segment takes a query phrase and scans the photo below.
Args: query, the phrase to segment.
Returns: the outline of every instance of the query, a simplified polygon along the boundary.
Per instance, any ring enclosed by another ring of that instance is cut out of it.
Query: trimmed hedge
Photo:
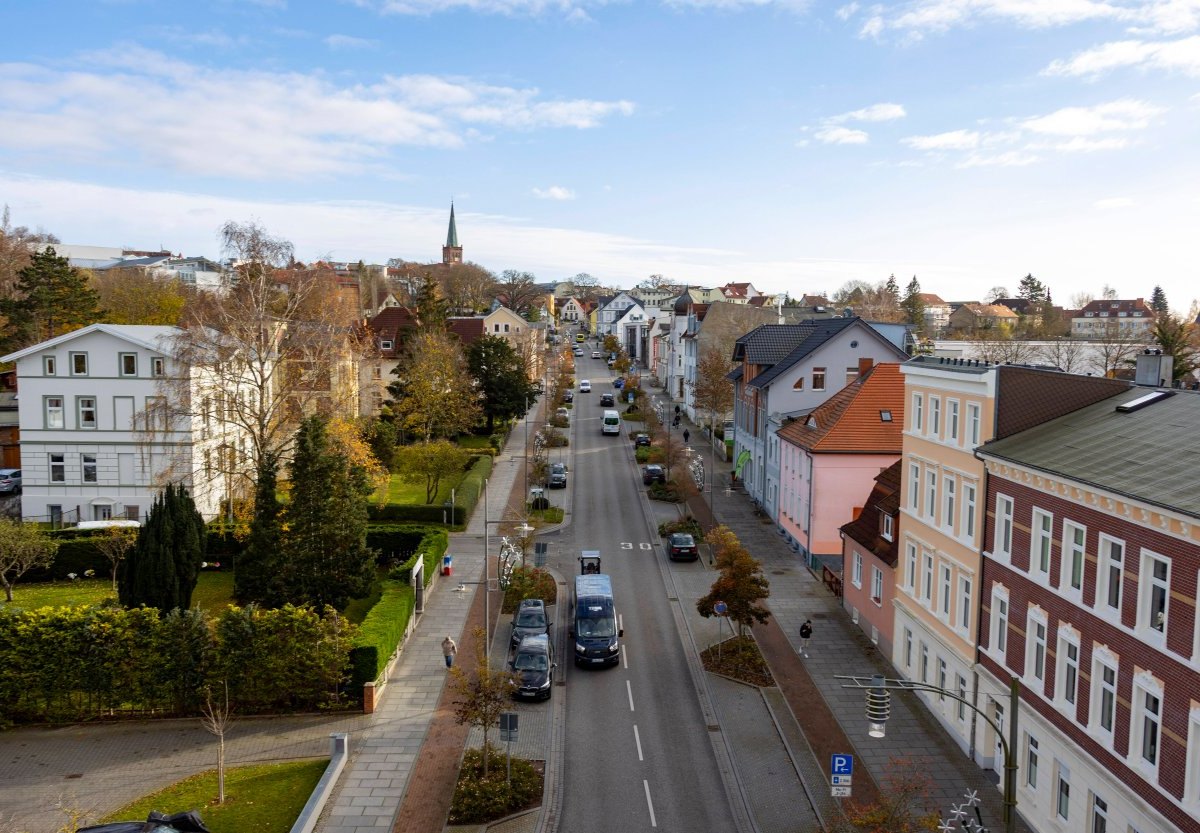
[[[369,518],[374,521],[408,522],[412,523],[464,525],[481,495],[484,480],[490,475],[493,465],[493,457],[488,454],[474,454],[465,475],[457,487],[455,505],[452,512],[449,505],[415,504],[390,504],[382,507],[372,506],[368,509]]]
[[[373,607],[359,627],[350,656],[350,681],[351,691],[360,693],[364,684],[378,679],[390,657],[403,638],[415,607],[415,593],[409,582],[389,579],[384,582],[380,601]]]
[[[48,568],[29,571],[22,579],[23,582],[35,582],[67,579],[68,574],[84,575],[87,570],[94,570],[96,576],[110,576],[111,564],[97,545],[99,538],[88,531],[84,531],[90,533],[85,537],[77,533],[72,535],[61,535],[58,531],[51,536],[60,542],[52,564]]]

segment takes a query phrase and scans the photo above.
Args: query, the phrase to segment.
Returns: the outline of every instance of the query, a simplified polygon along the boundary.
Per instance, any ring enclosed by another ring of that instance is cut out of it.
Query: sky
[[[849,281],[910,280],[947,300],[975,300],[1034,273],[1063,305],[1111,286],[1121,298],[1145,297],[1159,284],[1179,313],[1200,295],[1195,251],[1200,229],[1200,0],[914,0],[897,3],[734,0],[14,0],[0,5],[0,203],[9,205],[13,224],[44,229],[68,243],[150,249],[220,257],[218,230],[225,221],[255,221],[294,244],[299,259],[440,261],[452,199],[465,258],[495,271],[515,268],[550,282],[586,272],[607,285],[629,287],[654,274],[700,286],[747,281],[763,292],[832,293]]]

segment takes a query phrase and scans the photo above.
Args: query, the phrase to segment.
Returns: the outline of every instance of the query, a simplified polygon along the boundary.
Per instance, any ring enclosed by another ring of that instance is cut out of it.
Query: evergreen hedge
[[[384,582],[380,601],[373,607],[359,627],[354,647],[350,651],[350,685],[353,691],[360,695],[364,684],[378,679],[389,659],[403,638],[415,607],[415,593],[409,582],[389,579]]]

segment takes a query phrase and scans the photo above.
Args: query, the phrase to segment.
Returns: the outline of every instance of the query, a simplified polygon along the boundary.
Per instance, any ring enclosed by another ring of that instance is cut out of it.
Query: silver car
[[[22,483],[22,473],[20,469],[5,468],[7,469],[0,469],[0,493],[17,493],[21,491]]]

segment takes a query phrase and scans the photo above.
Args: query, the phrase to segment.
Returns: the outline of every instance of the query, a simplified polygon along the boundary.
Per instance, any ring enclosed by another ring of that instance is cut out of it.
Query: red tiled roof
[[[484,335],[484,317],[452,317],[447,319],[447,327],[450,332],[458,336],[464,346],[469,346]]]
[[[894,521],[891,541],[882,536],[880,526],[880,516],[884,514],[890,515],[895,519],[898,513],[898,503],[900,488],[900,460],[896,462],[884,470],[875,478],[875,485],[858,518],[840,527],[843,533],[892,567],[896,567],[898,551],[896,530],[898,526]]]
[[[399,354],[408,331],[417,326],[417,322],[408,307],[387,307],[373,317],[367,320],[366,325],[370,331],[373,339],[382,356],[391,358]],[[392,341],[392,348],[386,351],[380,347],[381,341]]]
[[[904,404],[904,382],[898,363],[881,363],[816,408],[811,414],[779,430],[780,438],[815,453],[901,453]],[[885,422],[880,414],[885,411],[890,412],[891,420]]]

